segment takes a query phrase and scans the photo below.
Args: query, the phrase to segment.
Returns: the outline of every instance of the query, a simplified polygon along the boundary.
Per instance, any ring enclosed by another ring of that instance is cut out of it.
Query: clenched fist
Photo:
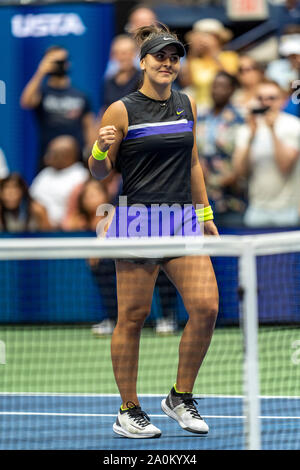
[[[116,134],[117,130],[115,126],[109,125],[111,126],[107,126],[100,128],[99,132],[98,141],[97,139],[98,146],[101,151],[106,152],[113,143],[115,143],[116,139]]]

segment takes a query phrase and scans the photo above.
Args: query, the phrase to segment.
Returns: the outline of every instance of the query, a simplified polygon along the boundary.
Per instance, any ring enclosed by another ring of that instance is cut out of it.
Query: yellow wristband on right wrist
[[[99,149],[97,141],[95,141],[95,142],[92,149],[92,156],[97,160],[103,160],[107,157],[108,151],[106,151],[104,152]]]
[[[214,218],[213,213],[211,206],[207,206],[205,207],[200,209],[196,209],[195,211],[198,219],[199,224],[201,222],[205,222],[213,219]]]

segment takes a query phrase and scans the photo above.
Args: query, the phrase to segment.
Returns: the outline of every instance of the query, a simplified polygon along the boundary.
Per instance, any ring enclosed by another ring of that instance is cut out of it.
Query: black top
[[[193,143],[193,129],[194,119],[189,98],[184,94],[178,91],[172,90],[170,98],[166,101],[158,101],[150,98],[138,91],[131,94],[121,99],[127,110],[129,123],[127,136],[123,140],[120,146],[116,166],[122,174],[123,180],[123,188],[122,195],[126,195],[128,204],[141,203],[146,205],[167,203],[192,204],[191,189],[191,162]]]
[[[46,84],[42,87],[42,95],[40,103],[35,110],[40,132],[40,149],[41,157],[44,153],[49,142],[54,138],[61,135],[71,135],[77,140],[82,150],[84,146],[84,140],[82,120],[85,114],[91,111],[91,109],[86,95],[77,89],[71,86],[62,89],[58,88],[53,88]]]

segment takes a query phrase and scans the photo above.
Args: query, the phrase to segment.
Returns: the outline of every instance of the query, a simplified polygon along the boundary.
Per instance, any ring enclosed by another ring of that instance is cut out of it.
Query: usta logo
[[[13,15],[11,22],[12,32],[13,36],[20,38],[29,37],[63,36],[66,36],[71,34],[78,35],[83,35],[86,30],[86,28],[78,14],[74,13],[59,13],[57,14],[41,14]]]

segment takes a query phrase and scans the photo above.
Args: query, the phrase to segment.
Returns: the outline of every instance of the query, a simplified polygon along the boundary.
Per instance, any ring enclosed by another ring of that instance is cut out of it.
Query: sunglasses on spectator
[[[280,98],[278,97],[280,96],[271,95],[269,96],[259,96],[256,98],[260,101],[274,101]]]
[[[239,73],[245,73],[251,71],[257,70],[259,69],[255,66],[250,66],[252,67],[239,67],[238,70]]]

